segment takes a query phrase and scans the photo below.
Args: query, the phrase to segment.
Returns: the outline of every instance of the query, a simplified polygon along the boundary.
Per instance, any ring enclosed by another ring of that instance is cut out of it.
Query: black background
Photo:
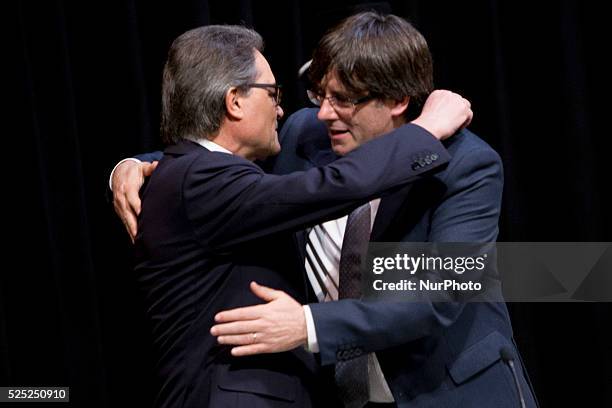
[[[284,83],[286,116],[306,103],[303,86],[295,77],[322,32],[364,2],[327,0],[301,1],[75,1],[5,2],[1,19],[6,30],[2,61],[9,69],[2,77],[4,161],[5,242],[0,291],[0,386],[70,385],[72,406],[146,406],[150,398],[149,344],[131,272],[130,243],[104,194],[110,170],[119,158],[161,147],[158,136],[161,71],[171,40],[189,28],[210,23],[244,23],[260,31],[266,42],[266,54],[279,82]],[[456,90],[472,101],[475,118],[470,128],[491,144],[505,160],[505,186],[500,241],[612,241],[608,129],[609,107],[608,19],[603,3],[566,1],[546,2],[476,0],[467,2],[393,1],[375,5],[411,20],[429,41],[436,69],[436,86]],[[612,304],[510,304],[516,338],[543,407],[575,406],[612,407]]]

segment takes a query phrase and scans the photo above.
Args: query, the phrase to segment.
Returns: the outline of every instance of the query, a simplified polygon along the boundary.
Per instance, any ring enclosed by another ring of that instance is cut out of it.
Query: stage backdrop
[[[285,85],[284,111],[288,114],[307,104],[303,87],[296,75],[323,31],[353,10],[374,7],[408,18],[424,33],[433,51],[437,86],[456,90],[471,100],[475,115],[471,129],[491,144],[503,157],[506,177],[500,241],[612,241],[610,185],[609,110],[608,16],[600,3],[571,1],[553,2],[477,0],[467,2],[395,1],[370,3],[328,0],[244,1],[65,1],[13,1],[3,5],[3,27],[7,28],[3,59],[10,69],[2,81],[5,112],[3,139],[5,145],[5,223],[8,227],[0,285],[0,386],[70,385],[73,407],[145,406],[150,399],[149,343],[131,271],[131,244],[104,196],[109,171],[119,158],[161,147],[158,136],[161,70],[171,40],[189,28],[212,23],[243,23],[257,29],[266,40],[266,53],[279,81]],[[578,406],[599,407],[612,406],[611,304],[510,304],[516,338],[543,407]]]

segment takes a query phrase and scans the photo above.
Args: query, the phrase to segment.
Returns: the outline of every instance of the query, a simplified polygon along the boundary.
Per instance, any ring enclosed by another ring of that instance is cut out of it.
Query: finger
[[[260,318],[263,314],[262,307],[266,305],[255,305],[257,306],[252,306],[234,309],[229,310],[220,312],[215,316],[215,322],[220,323],[254,320]]]
[[[123,206],[121,202],[121,198],[116,194],[114,192],[113,200],[113,204],[115,212],[123,222]]]
[[[273,301],[274,300],[281,296],[284,292],[260,285],[253,281],[250,285],[251,291],[257,296],[267,302]]]
[[[135,236],[130,228],[127,224],[124,224],[124,225],[132,243],[133,245],[135,242]]]
[[[123,215],[125,210],[127,207],[124,190],[122,186],[114,186],[113,193],[113,205],[116,213],[122,221],[124,219]]]
[[[132,242],[134,242],[135,237],[137,233],[137,221],[136,217],[129,211],[125,213],[125,225]]]
[[[133,244],[135,234],[132,227],[127,219],[130,212],[127,208],[126,203],[124,199],[122,194],[115,193],[113,200],[113,205],[115,212],[122,222]]]
[[[134,218],[139,215],[141,211],[141,198],[140,200],[139,192],[137,188],[126,188],[125,193],[127,202],[129,206],[129,210],[133,213]]]
[[[463,128],[465,128],[469,126],[473,118],[473,112],[471,109],[468,114],[468,117],[464,123],[462,127]]]
[[[136,236],[137,230],[137,216],[140,211],[140,199],[137,194],[135,199],[130,194],[129,189],[121,188],[121,191],[118,196],[117,201],[119,205],[119,210],[118,214],[123,221],[129,233],[132,238]],[[134,209],[134,200],[136,200],[138,205],[138,210]]]
[[[257,343],[258,344],[253,344],[242,346],[232,348],[231,352],[232,356],[237,357],[247,356],[252,355],[266,353],[268,352],[268,348],[265,344]]]
[[[159,162],[157,161],[153,161],[155,162],[144,164],[142,168],[143,176],[145,177],[149,177],[153,173],[157,166]]]
[[[238,321],[240,322],[235,322],[219,324],[213,326],[210,331],[213,336],[234,335],[240,335],[250,333],[257,332],[261,330],[261,325],[256,322],[258,321]]]
[[[258,344],[259,337],[254,338],[252,333],[247,334],[234,335],[218,336],[217,340],[219,344],[228,345],[237,345],[237,346]]]

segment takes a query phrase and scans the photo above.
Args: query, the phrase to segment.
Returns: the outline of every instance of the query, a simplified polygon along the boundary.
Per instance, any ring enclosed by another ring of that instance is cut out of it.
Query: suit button
[[[434,161],[435,161],[439,158],[438,154],[434,153],[431,155],[431,159]]]
[[[416,171],[419,167],[420,168],[419,164],[417,163],[413,163],[411,167],[412,169],[412,170]]]
[[[429,157],[431,156],[427,156],[425,159],[425,163],[428,165],[430,165],[432,162],[431,158]]]
[[[363,353],[362,349],[359,348],[355,350],[355,355],[357,356],[361,356]]]

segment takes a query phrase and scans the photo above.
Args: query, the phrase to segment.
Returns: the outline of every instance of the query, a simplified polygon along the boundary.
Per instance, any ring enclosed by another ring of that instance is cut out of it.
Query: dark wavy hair
[[[350,16],[324,35],[314,52],[309,72],[309,78],[316,92],[321,93],[325,75],[330,72],[335,72],[339,80],[353,97],[369,94],[382,98],[388,98],[399,101],[408,96],[410,101],[406,116],[409,121],[417,116],[424,102],[433,89],[433,67],[432,58],[426,40],[409,22],[397,16],[368,11]]]

